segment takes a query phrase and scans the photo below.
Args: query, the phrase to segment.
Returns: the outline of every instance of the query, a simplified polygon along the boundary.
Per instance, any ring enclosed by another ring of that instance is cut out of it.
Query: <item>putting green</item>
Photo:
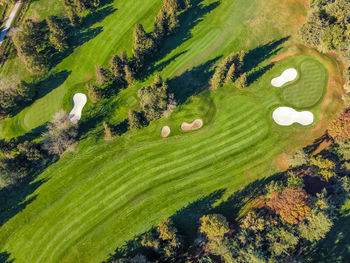
[[[299,78],[295,82],[290,84],[283,87],[282,95],[282,99],[289,105],[298,108],[309,108],[317,104],[321,100],[325,93],[327,85],[327,71],[321,63],[315,59],[311,58],[307,58],[300,63],[298,67],[299,74]]]

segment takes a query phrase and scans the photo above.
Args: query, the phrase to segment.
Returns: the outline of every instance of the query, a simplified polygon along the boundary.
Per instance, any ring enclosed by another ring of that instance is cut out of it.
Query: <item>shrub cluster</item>
[[[221,86],[225,83],[229,83],[234,82],[238,88],[242,88],[247,86],[247,74],[243,71],[244,65],[244,61],[245,53],[243,50],[236,54],[232,53],[224,59],[222,61],[216,68],[213,76],[210,81],[211,87],[215,89]]]

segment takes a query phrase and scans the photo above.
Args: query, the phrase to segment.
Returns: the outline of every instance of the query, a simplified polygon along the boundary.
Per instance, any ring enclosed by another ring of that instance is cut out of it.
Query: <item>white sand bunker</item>
[[[168,137],[171,131],[169,126],[164,126],[161,131],[161,136],[164,138]]]
[[[84,107],[87,101],[87,98],[85,94],[80,93],[76,93],[73,97],[73,100],[74,106],[72,110],[69,114],[68,118],[72,123],[76,123],[80,120],[83,107]]]
[[[184,131],[190,131],[200,129],[203,125],[203,121],[201,119],[197,119],[195,120],[190,124],[186,122],[184,122],[182,123],[181,128]]]
[[[293,124],[294,123],[298,123],[305,126],[312,124],[314,120],[314,116],[312,112],[308,111],[305,111],[299,112],[289,107],[279,107],[274,111],[272,116],[274,120],[278,125],[285,126],[289,126]]]
[[[290,69],[285,70],[280,76],[273,79],[271,81],[272,86],[277,87],[281,87],[286,83],[292,81],[296,78],[298,74],[296,69],[292,68],[288,68]]]

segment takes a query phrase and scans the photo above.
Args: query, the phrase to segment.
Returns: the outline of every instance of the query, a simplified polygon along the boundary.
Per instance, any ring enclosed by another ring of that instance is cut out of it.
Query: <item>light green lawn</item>
[[[35,193],[36,199],[2,227],[0,235],[0,245],[2,250],[10,252],[17,262],[96,262],[105,258],[116,246],[151,227],[191,202],[218,189],[226,189],[230,193],[259,177],[270,175],[276,169],[271,163],[272,158],[283,151],[289,152],[305,144],[313,135],[309,130],[296,125],[288,128],[276,126],[270,117],[273,110],[282,103],[279,98],[279,91],[268,84],[274,74],[288,65],[296,64],[305,57],[300,56],[290,58],[282,62],[251,87],[243,91],[238,91],[232,86],[223,87],[216,91],[202,93],[177,109],[169,119],[162,119],[139,131],[127,134],[111,142],[94,143],[93,138],[83,141],[77,153],[70,153],[46,170],[38,179],[48,179]],[[202,118],[205,125],[201,130],[182,134],[180,127],[182,121],[191,121],[196,118]],[[165,140],[159,136],[162,125],[169,125],[172,130],[171,136]],[[317,114],[318,107],[311,110]]]
[[[142,23],[148,31],[152,29],[153,20],[160,7],[161,0],[127,1],[115,1],[112,6],[117,10],[99,23],[93,27],[103,27],[103,31],[96,37],[75,50],[72,54],[56,67],[55,71],[65,70],[71,73],[64,83],[17,115],[0,122],[0,136],[9,138],[18,136],[51,120],[54,114],[63,107],[68,111],[72,105],[71,98],[65,95],[74,93],[74,88],[78,89],[84,86],[85,82],[94,75],[94,69],[96,65],[106,65],[113,54],[126,50],[131,53],[132,31],[135,23]],[[199,23],[185,37],[190,39],[182,43],[174,36],[173,41],[168,41],[169,47],[175,40],[181,43],[162,60],[165,61],[179,54],[161,73],[163,77],[170,78],[192,67],[229,53],[243,48],[249,49],[290,34],[293,30],[287,27],[286,21],[279,21],[279,27],[271,20],[268,9],[262,9],[261,1],[255,0],[244,1],[240,0],[232,2],[227,0],[219,2],[212,0],[205,0],[203,3],[210,12],[198,17]],[[8,61],[3,70],[5,75],[19,74],[26,75],[21,64],[16,59]],[[280,2],[279,4],[285,6],[285,13],[298,17],[303,14],[304,8],[301,4],[289,5]],[[42,0],[33,3],[29,14],[33,14],[39,10],[49,10],[50,5]],[[265,15],[269,18],[260,22],[250,15],[256,11],[258,19]],[[31,10],[39,5],[40,9]],[[266,27],[271,32],[265,32]],[[194,13],[189,20],[194,18]],[[49,87],[41,87],[46,90]],[[250,27],[251,23],[255,27]]]
[[[299,75],[297,80],[293,83],[283,87],[282,98],[285,102],[293,107],[300,108],[308,108],[313,106],[319,102],[325,94],[327,85],[327,76],[325,73],[326,69],[321,63],[315,60],[303,60],[298,67]]]
[[[129,132],[107,143],[91,134],[81,142],[75,152],[66,154],[62,159],[44,171],[36,180],[47,180],[33,193],[34,200],[0,228],[0,251],[7,251],[16,262],[98,262],[106,258],[117,246],[150,228],[190,203],[219,189],[227,189],[224,198],[258,178],[270,175],[278,169],[273,161],[275,157],[283,152],[289,154],[312,141],[322,131],[309,129],[316,126],[318,121],[310,127],[304,128],[296,124],[290,127],[279,127],[271,120],[271,114],[276,107],[283,105],[279,90],[270,85],[271,78],[287,67],[295,67],[306,57],[299,55],[281,61],[248,88],[240,91],[229,85],[214,91],[207,90],[189,99],[177,108],[168,119],[163,118],[138,131]],[[160,62],[164,62],[176,55],[181,54],[159,73],[165,78],[172,78],[206,62],[234,51],[253,48],[293,33],[295,29],[287,26],[292,21],[297,20],[304,11],[301,2],[274,0],[224,0],[214,9],[205,15],[191,31],[189,38],[172,51]],[[161,0],[117,0],[114,5],[118,10],[95,26],[103,26],[102,33],[79,48],[55,69],[72,71],[65,83],[13,118],[3,122],[3,135],[12,136],[20,135],[49,121],[54,113],[63,106],[68,110],[71,106],[70,100],[75,91],[81,90],[84,82],[88,80],[96,64],[106,64],[113,53],[126,49],[130,51],[132,28],[136,22],[142,22],[150,30],[154,16],[160,7]],[[123,120],[129,107],[136,104],[136,90],[142,83],[138,83],[134,86],[122,91],[115,100],[116,107],[113,119]],[[202,118],[205,126],[197,132],[181,133],[180,126],[183,121],[190,122],[196,118]],[[190,74],[188,78],[178,82],[180,92],[194,87],[199,79]],[[163,125],[169,125],[172,131],[169,138],[163,139],[159,135]],[[268,6],[277,4],[283,7],[283,16],[274,18],[275,11]],[[318,117],[322,107],[318,105],[310,109]],[[177,40],[175,36],[165,44],[170,47]],[[208,0],[204,3],[208,5],[216,1]],[[40,2],[45,10],[45,0]],[[205,72],[196,72],[200,76]]]

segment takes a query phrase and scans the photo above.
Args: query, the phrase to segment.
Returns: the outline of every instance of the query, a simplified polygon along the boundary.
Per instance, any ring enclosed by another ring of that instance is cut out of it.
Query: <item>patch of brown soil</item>
[[[164,138],[168,137],[171,131],[169,126],[164,126],[161,131],[161,136]]]
[[[313,155],[316,155],[321,152],[327,148],[332,144],[332,140],[324,140],[313,153]]]
[[[289,52],[285,52],[276,57],[271,60],[271,63],[275,63],[282,60],[283,59],[287,57],[292,56],[298,53],[294,51],[287,51]]]
[[[287,170],[289,168],[288,161],[289,160],[291,156],[285,153],[282,153],[282,154],[276,157],[276,163],[277,169],[282,170]]]
[[[203,121],[201,119],[197,119],[195,120],[190,124],[186,122],[184,122],[182,123],[181,128],[184,131],[190,131],[200,129],[203,125]]]

